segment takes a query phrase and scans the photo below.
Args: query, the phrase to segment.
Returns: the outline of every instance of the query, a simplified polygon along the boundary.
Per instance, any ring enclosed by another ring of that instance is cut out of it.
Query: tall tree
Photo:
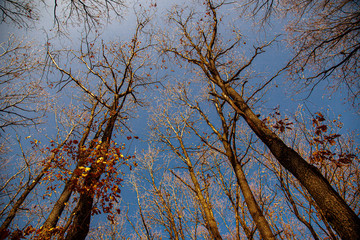
[[[187,120],[191,116],[185,113],[173,118],[171,113],[170,106],[165,105],[160,107],[153,119],[153,132],[154,140],[161,142],[175,154],[183,163],[184,168],[186,169],[189,180],[183,181],[191,190],[195,196],[200,208],[201,215],[204,220],[205,226],[213,239],[223,239],[220,233],[218,224],[215,218],[212,200],[208,193],[208,186],[200,182],[197,166],[199,161],[201,161],[201,153],[197,156],[193,156],[191,146],[187,146],[186,142]]]
[[[83,67],[86,78],[83,79],[73,74],[71,69],[65,71],[57,60],[59,56],[49,50],[48,54],[54,67],[62,74],[64,80],[60,80],[59,85],[73,84],[89,98],[92,103],[92,114],[78,144],[76,156],[77,162],[75,169],[71,170],[71,175],[66,184],[62,193],[55,204],[50,214],[43,225],[40,238],[48,238],[56,228],[59,219],[72,194],[76,190],[79,194],[77,204],[63,229],[61,234],[67,231],[66,239],[85,239],[88,233],[92,212],[97,210],[94,206],[94,199],[104,197],[106,202],[109,196],[103,196],[109,189],[108,181],[115,179],[113,184],[119,184],[115,181],[117,174],[113,166],[126,159],[121,152],[123,146],[115,146],[112,140],[120,120],[129,118],[130,108],[135,104],[141,104],[141,100],[136,95],[136,89],[147,84],[145,75],[141,71],[150,55],[143,53],[149,46],[148,42],[141,37],[142,32],[149,20],[148,15],[139,16],[134,36],[129,43],[115,43],[109,44],[101,43],[97,50],[95,43],[87,43],[88,52],[81,52],[77,55],[74,51],[69,51]],[[111,189],[115,191],[113,198],[118,196],[119,189]],[[111,206],[108,210],[104,202],[104,212],[111,211]],[[95,124],[94,111],[99,118]],[[103,176],[106,172],[105,180],[100,180]]]
[[[268,222],[265,218],[259,205],[256,201],[243,170],[241,160],[245,158],[247,153],[246,148],[242,157],[237,152],[237,145],[236,141],[237,131],[237,123],[239,116],[237,113],[233,114],[226,112],[225,107],[226,101],[220,99],[216,96],[211,96],[208,101],[212,102],[221,123],[221,128],[217,128],[212,122],[207,114],[202,110],[198,101],[193,102],[189,99],[186,88],[180,86],[179,85],[175,94],[181,104],[185,105],[194,110],[200,115],[218,139],[222,144],[223,149],[218,148],[207,141],[206,136],[203,136],[198,130],[188,123],[187,124],[201,140],[205,144],[209,147],[225,155],[230,163],[235,174],[237,182],[240,187],[249,211],[260,233],[260,236],[264,239],[275,239],[274,235]],[[215,91],[213,84],[208,87],[211,91]],[[227,119],[226,115],[232,116]]]
[[[269,149],[282,166],[294,175],[309,192],[316,203],[323,212],[327,220],[343,239],[356,239],[360,237],[360,219],[322,175],[317,168],[306,162],[303,157],[291,148],[286,145],[283,140],[265,125],[253,111],[248,103],[250,99],[244,99],[244,95],[235,88],[239,85],[237,81],[246,68],[250,65],[257,55],[263,51],[265,46],[259,47],[255,49],[255,53],[250,60],[238,67],[233,66],[226,68],[226,63],[222,62],[222,58],[238,45],[241,40],[237,40],[229,46],[224,45],[219,35],[219,21],[217,12],[224,2],[218,3],[210,0],[205,2],[206,7],[205,16],[196,20],[203,26],[193,29],[191,25],[196,21],[192,13],[186,16],[184,11],[180,9],[176,9],[170,16],[170,20],[177,28],[179,32],[177,40],[179,46],[174,45],[174,41],[167,39],[161,42],[163,51],[169,53],[199,67],[207,80],[213,83],[218,87],[215,92],[209,92],[227,101],[246,122],[254,132]]]

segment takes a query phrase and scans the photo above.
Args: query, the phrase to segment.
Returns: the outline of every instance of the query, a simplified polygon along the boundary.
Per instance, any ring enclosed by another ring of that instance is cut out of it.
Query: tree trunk
[[[80,240],[85,239],[88,234],[91,218],[91,213],[93,205],[93,194],[87,193],[89,194],[81,194],[76,207],[76,211],[74,212],[75,216],[65,240],[69,240],[71,239],[76,240]]]
[[[204,219],[208,229],[210,232],[213,238],[214,239],[218,240],[222,240],[222,238],[219,231],[216,220],[215,220],[212,209],[206,201],[201,191],[201,189],[200,185],[197,180],[194,172],[192,166],[188,166],[190,176],[194,185],[194,189],[198,198],[200,204],[205,216],[204,215],[205,219]]]
[[[39,174],[32,182],[29,186],[28,185],[22,194],[13,206],[4,222],[3,223],[0,228],[0,233],[1,233],[7,229],[14,218],[19,208],[23,203],[27,197],[28,195],[40,181],[45,174],[48,169],[49,169],[51,165],[51,161],[47,163],[47,167],[46,165]]]
[[[200,205],[203,215],[205,221],[206,227],[214,239],[218,240],[222,240],[222,238],[219,231],[211,206],[205,199],[202,192],[201,187],[198,181],[195,173],[192,164],[181,139],[179,136],[177,136],[185,156],[184,155],[184,160],[186,163],[192,183],[194,184],[194,191],[200,204]]]
[[[244,119],[250,127],[269,149],[282,166],[294,175],[308,191],[324,214],[326,219],[337,232],[342,239],[360,239],[360,219],[332,187],[329,182],[325,179],[317,168],[311,165],[302,158],[297,152],[290,148],[273,132],[256,116],[243,99],[233,88],[226,84],[217,76],[215,82],[222,90],[223,96],[228,102]]]
[[[40,239],[45,238],[45,239],[51,236],[51,232],[50,229],[56,227],[59,219],[64,209],[66,204],[69,200],[73,191],[74,186],[74,182],[76,182],[79,177],[75,170],[82,166],[87,162],[85,160],[88,156],[88,154],[84,154],[81,148],[84,146],[85,142],[89,135],[94,119],[95,111],[98,105],[98,102],[95,102],[92,107],[91,112],[91,116],[80,141],[78,147],[78,161],[77,165],[70,178],[66,183],[64,187],[63,191],[54,206],[48,217],[42,226],[42,230],[39,236]],[[103,123],[101,123],[99,127],[98,132],[95,134],[94,139],[97,139],[100,130],[101,130]],[[94,146],[94,142],[89,145],[91,150]],[[64,143],[65,145],[65,140]]]
[[[274,234],[273,234],[269,224],[262,212],[252,193],[250,186],[249,186],[245,175],[242,169],[241,164],[237,162],[235,158],[231,159],[233,160],[230,159],[231,164],[235,173],[237,180],[243,194],[246,204],[251,215],[260,233],[261,238],[264,239],[270,239],[275,240]]]
[[[67,235],[65,239],[68,240],[84,240],[89,232],[89,227],[91,219],[91,213],[93,206],[93,202],[95,195],[93,188],[94,184],[96,184],[106,169],[104,164],[101,160],[101,162],[92,164],[91,169],[85,179],[83,188],[91,190],[87,191],[81,192],[76,209],[74,213],[74,218]],[[101,154],[99,154],[99,158],[107,159],[107,152],[108,152],[113,131],[118,114],[116,113],[112,115],[108,121],[102,137],[102,145],[100,149]],[[113,109],[116,109],[118,101],[116,99],[113,104]]]
[[[52,209],[52,210],[43,225],[42,228],[41,234],[39,236],[40,239],[46,238],[51,236],[51,232],[50,229],[56,227],[59,219],[61,215],[65,208],[66,204],[69,200],[71,196],[74,189],[74,182],[76,182],[79,177],[79,173],[78,175],[75,170],[74,170],[71,177],[70,178],[66,183],[64,187],[63,191]],[[80,160],[85,156],[81,156],[79,161],[75,169],[77,169],[82,166],[84,165],[84,161]]]

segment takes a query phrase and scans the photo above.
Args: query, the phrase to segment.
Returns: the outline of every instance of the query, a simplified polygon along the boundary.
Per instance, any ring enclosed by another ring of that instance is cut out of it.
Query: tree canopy
[[[142,0],[134,2],[122,0],[36,1],[19,1],[5,0],[0,3],[1,27],[9,32],[1,36],[0,63],[0,156],[1,164],[0,239],[311,239],[360,239],[359,198],[360,167],[358,129],[354,125],[359,119],[358,110],[359,6],[358,1],[208,0],[188,0],[181,4],[164,1]]]

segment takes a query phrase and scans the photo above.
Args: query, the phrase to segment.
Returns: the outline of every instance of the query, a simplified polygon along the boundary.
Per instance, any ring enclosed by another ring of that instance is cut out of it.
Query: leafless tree
[[[123,13],[123,9],[126,7],[124,0],[106,0],[102,1],[98,0],[84,0],[72,1],[74,0],[64,1],[55,0],[48,2],[41,0],[32,1],[20,0],[4,0],[0,2],[0,23],[3,22],[11,24],[14,24],[19,27],[30,27],[35,25],[33,24],[42,17],[41,13],[44,9],[48,9],[52,10],[54,19],[54,25],[57,30],[64,31],[63,25],[67,26],[70,25],[83,23],[85,27],[89,30],[93,28],[98,28],[109,20],[115,17],[121,17]]]
[[[286,24],[288,44],[293,48],[294,55],[289,73],[289,77],[298,83],[294,89],[294,91],[311,93],[315,87],[325,80],[328,88],[331,92],[344,89],[348,92],[349,100],[356,106],[358,105],[359,85],[357,80],[359,77],[359,53],[360,45],[358,40],[360,36],[359,21],[360,4],[356,1],[337,0],[305,1],[259,0],[251,0],[249,1],[239,1],[240,5],[239,9],[246,13],[251,12],[257,21],[263,24],[271,24],[276,17],[283,17],[290,20]]]
[[[231,64],[226,67],[226,62],[223,62],[226,55],[239,44],[239,39],[235,40],[230,46],[223,45],[219,32],[220,20],[217,15],[218,9],[222,7],[223,2],[217,2],[208,0],[205,4],[206,8],[204,17],[195,18],[193,11],[189,13],[179,8],[174,10],[169,19],[177,29],[176,35],[172,39],[165,37],[160,40],[161,47],[163,51],[198,67],[201,69],[204,78],[217,86],[216,91],[209,94],[215,95],[224,100],[233,107],[236,111],[245,121],[253,131],[269,149],[274,156],[279,162],[283,166],[294,175],[309,192],[314,200],[326,217],[327,220],[342,238],[357,239],[360,235],[360,219],[339,194],[334,189],[317,168],[308,163],[302,156],[293,149],[285,144],[283,140],[273,131],[266,126],[253,111],[248,103],[251,99],[259,90],[249,94],[250,98],[246,99],[239,86],[238,80],[246,68],[251,65],[253,60],[264,50],[268,43],[263,46],[255,48],[255,52],[248,61],[234,68],[230,68]],[[263,84],[266,85],[271,79]]]
[[[32,44],[20,41],[13,36],[10,36],[8,41],[1,43],[0,56],[1,65],[0,66],[0,84],[1,88],[0,93],[0,129],[4,132],[7,128],[11,127],[35,125],[40,122],[44,110],[46,110],[47,105],[45,102],[46,93],[40,81],[40,75],[37,71],[41,71],[42,61],[40,53],[32,49]]]

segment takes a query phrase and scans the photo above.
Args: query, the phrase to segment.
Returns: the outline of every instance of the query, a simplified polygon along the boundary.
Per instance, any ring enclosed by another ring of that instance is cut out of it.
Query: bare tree
[[[274,239],[274,235],[267,220],[265,218],[253,194],[248,182],[242,166],[242,160],[246,158],[249,147],[247,147],[242,155],[238,154],[236,137],[238,133],[237,128],[237,122],[240,116],[236,113],[232,114],[226,111],[225,101],[215,96],[213,96],[207,100],[213,103],[215,109],[221,123],[221,127],[217,127],[206,113],[202,109],[199,101],[192,102],[189,98],[188,91],[184,85],[178,85],[172,94],[166,94],[175,96],[180,105],[184,105],[197,112],[208,126],[212,132],[222,144],[222,148],[220,148],[208,141],[207,135],[201,134],[201,130],[196,128],[194,124],[186,123],[187,125],[204,144],[210,148],[226,156],[236,176],[237,182],[240,187],[249,211],[258,229],[262,238],[267,239]],[[215,91],[213,84],[209,86],[210,91]],[[227,118],[226,115],[232,116]]]
[[[152,119],[153,127],[152,133],[155,141],[161,142],[175,154],[183,163],[184,167],[187,171],[188,179],[184,180],[174,172],[172,173],[178,178],[193,192],[199,205],[201,214],[205,224],[206,229],[208,230],[212,238],[217,239],[222,239],[217,221],[215,219],[212,200],[208,192],[208,187],[206,182],[202,183],[197,168],[198,163],[201,162],[202,154],[193,155],[193,147],[187,145],[185,141],[187,129],[187,122],[192,114],[187,114],[188,110],[176,117],[172,116],[170,109],[172,107],[164,105],[154,114]]]
[[[252,94],[250,92],[250,98],[246,100],[240,89],[236,89],[238,85],[237,81],[246,68],[250,66],[255,57],[263,51],[268,44],[255,48],[255,53],[246,63],[239,67],[232,69],[223,70],[226,66],[221,59],[239,44],[239,39],[229,46],[222,45],[221,39],[219,35],[219,20],[217,16],[217,12],[224,2],[217,3],[213,1],[206,1],[206,7],[205,14],[210,17],[196,20],[204,26],[196,28],[190,25],[195,22],[193,12],[188,15],[181,9],[176,9],[170,16],[170,21],[177,27],[178,33],[176,40],[179,45],[177,47],[171,39],[167,39],[160,42],[162,50],[200,68],[205,78],[217,86],[216,92],[209,93],[219,97],[227,101],[246,122],[254,132],[269,149],[277,160],[289,171],[294,175],[309,192],[314,200],[326,217],[327,220],[343,239],[355,239],[360,237],[360,219],[346,203],[319,171],[317,168],[308,163],[295,151],[291,148],[287,146],[281,138],[266,126],[253,111],[248,103],[257,91]]]
[[[0,2],[0,22],[4,22],[16,25],[20,27],[29,27],[35,23],[41,16],[41,12],[45,8],[51,7],[53,13],[55,29],[63,31],[62,25],[67,25],[84,23],[88,30],[94,27],[97,28],[113,17],[120,17],[125,7],[124,0],[107,0],[103,1],[97,0],[61,1],[55,0],[49,3],[43,0],[31,1],[19,0],[21,1],[11,0],[4,0]]]
[[[357,79],[359,78],[359,54],[360,44],[358,40],[360,35],[359,23],[360,15],[359,16],[360,4],[356,1],[337,0],[305,1],[259,0],[250,0],[248,1],[240,1],[240,9],[245,12],[251,12],[257,21],[263,24],[271,24],[273,19],[280,16],[289,19],[286,25],[288,43],[293,49],[295,54],[289,71],[289,78],[297,82],[295,91],[300,92],[311,92],[320,82],[324,83],[327,79],[327,86],[329,90],[334,91],[343,89],[347,90],[350,101],[356,106],[359,105],[357,101],[360,89]]]
[[[46,110],[47,105],[44,101],[46,94],[41,84],[39,71],[41,71],[41,67],[43,64],[39,53],[32,49],[32,43],[25,43],[17,39],[13,36],[10,36],[7,42],[1,43],[0,56],[1,65],[0,70],[0,84],[1,88],[0,93],[0,129],[4,132],[8,127],[27,126],[39,123],[41,120],[43,110]]]

